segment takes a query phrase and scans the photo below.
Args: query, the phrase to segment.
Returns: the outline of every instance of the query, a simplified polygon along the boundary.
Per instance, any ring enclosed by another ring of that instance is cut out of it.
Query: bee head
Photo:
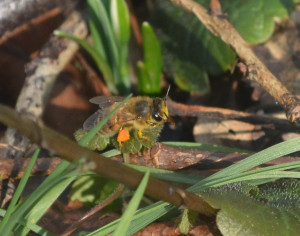
[[[169,117],[168,110],[166,104],[166,100],[161,98],[154,98],[153,100],[153,104],[152,119],[153,119],[157,122],[164,122],[168,121]]]

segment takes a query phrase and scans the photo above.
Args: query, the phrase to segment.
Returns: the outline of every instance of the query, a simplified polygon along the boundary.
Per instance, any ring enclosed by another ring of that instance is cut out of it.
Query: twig
[[[188,11],[193,13],[214,35],[218,36],[235,51],[240,58],[247,66],[247,71],[250,78],[258,83],[271,95],[272,95],[277,102],[282,105],[285,110],[288,121],[300,129],[300,100],[294,95],[289,92],[286,87],[282,85],[280,81],[272,74],[255,54],[228,20],[215,14],[209,14],[208,10],[203,7],[199,4],[191,0],[170,0],[174,3]]]
[[[16,106],[16,110],[29,117],[34,120],[39,120],[43,113],[48,97],[58,75],[70,60],[78,49],[78,45],[70,40],[59,38],[52,36],[49,42],[42,49],[39,56],[27,65],[27,77],[20,95],[19,96]],[[5,136],[6,143],[12,146],[17,146],[23,150],[23,152],[9,149],[1,153],[3,157],[21,157],[29,145],[29,140],[11,129],[8,129]],[[82,38],[87,35],[87,30],[83,20],[79,13],[74,12],[61,27],[62,30],[67,30],[78,37]]]
[[[22,177],[31,158],[26,158],[8,159],[0,158],[0,171],[2,179],[13,178],[22,178]],[[61,161],[61,159],[57,157],[45,158],[41,157],[43,158],[38,158],[32,170],[31,175],[34,176],[46,176],[50,174],[57,166]]]
[[[171,116],[179,116],[202,117],[206,117],[209,119],[214,119],[225,120],[232,119],[252,123],[250,124],[255,124],[266,125],[263,127],[268,128],[268,124],[270,127],[269,128],[277,131],[280,133],[295,132],[294,128],[290,126],[288,122],[284,120],[275,118],[268,116],[251,114],[251,113],[237,111],[229,109],[210,107],[203,106],[199,105],[187,105],[175,102],[168,98],[167,105]]]
[[[43,148],[47,149],[52,153],[56,153],[64,159],[73,162],[77,160],[81,157],[85,157],[86,165],[90,167],[91,170],[105,177],[123,184],[133,189],[137,188],[143,176],[141,172],[134,170],[114,161],[108,159],[99,154],[86,149],[76,144],[75,142],[45,126],[23,117],[22,117],[12,109],[0,104],[0,121],[6,125],[15,129]],[[169,184],[151,177],[150,178],[145,193],[151,197],[168,202],[176,206],[184,206],[205,215],[211,215],[216,211],[208,205],[203,199],[196,195],[182,190],[178,190]],[[185,192],[185,196],[184,198],[177,192]]]
[[[75,5],[80,1],[78,0],[68,0],[64,1],[56,0],[49,1],[47,0],[21,0],[23,1],[15,0],[11,0],[9,1],[1,1],[0,6],[0,32],[1,40],[9,38],[14,31],[18,30],[18,28],[23,26],[25,22],[26,23],[44,14],[46,14],[50,11],[54,9],[60,11],[60,14],[67,15],[70,11],[74,9]]]

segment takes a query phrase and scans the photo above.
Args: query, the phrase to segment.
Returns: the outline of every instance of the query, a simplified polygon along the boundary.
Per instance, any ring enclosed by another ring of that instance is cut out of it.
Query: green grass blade
[[[136,232],[142,228],[146,226],[155,220],[159,218],[174,208],[171,204],[160,201],[156,203],[155,203],[150,206],[148,206],[138,210],[134,216],[133,219],[132,223],[130,225],[129,230],[126,235],[130,235]],[[87,235],[88,236],[103,236],[108,234],[114,230],[115,230],[120,220],[121,219],[118,219]]]
[[[96,13],[91,6],[92,5],[87,5],[89,6],[88,10],[89,22],[89,28],[92,36],[93,42],[93,46],[97,51],[101,57],[101,58],[107,62],[108,62],[108,60],[105,49],[105,46],[102,38],[104,34],[101,23],[98,18],[97,14]]]
[[[13,221],[11,218],[11,216],[21,195],[29,178],[31,171],[35,163],[37,158],[40,151],[39,147],[34,153],[31,159],[17,188],[11,201],[4,217],[1,223],[0,228],[0,234],[4,236],[10,234],[10,230],[5,230],[5,229],[7,226],[7,224],[12,225],[10,226],[12,229],[17,222],[18,221]]]
[[[17,222],[24,218],[27,213],[33,208],[38,200],[52,188],[57,185],[59,185],[61,181],[65,178],[69,177],[69,175],[77,175],[77,174],[73,169],[69,169],[67,172],[65,169],[65,175],[63,176],[57,176],[56,178],[52,178],[51,182],[49,182],[46,184],[42,183],[31,195],[27,197],[24,201],[17,205],[16,209],[15,209],[10,218],[10,221],[6,225],[4,229],[4,232],[11,232],[14,227],[14,222]]]
[[[92,138],[96,135],[107,121],[111,118],[113,114],[119,110],[131,97],[133,95],[129,94],[121,103],[117,105],[115,109],[114,109],[98,123],[94,128],[89,131],[87,135],[80,140],[79,144],[82,146],[87,146],[87,145]]]
[[[102,57],[98,51],[86,41],[69,34],[61,31],[56,30],[55,29],[54,34],[58,36],[67,38],[72,40],[76,42],[90,54],[99,69],[103,74],[105,82],[108,87],[108,88],[113,94],[117,94],[118,92],[116,88],[115,82],[114,78],[113,73],[106,59]]]
[[[206,178],[189,189],[196,192],[202,189],[202,185],[206,184],[208,181],[215,180],[220,180],[227,177],[232,175],[236,175],[244,171],[246,171],[252,168],[282,156],[295,152],[300,150],[300,138],[294,138],[296,139],[289,140],[275,145],[257,153],[243,160],[239,161],[239,162],[224,169]]]
[[[121,218],[117,228],[114,232],[114,235],[117,236],[122,235],[126,235],[126,233],[128,229],[134,215],[139,205],[142,198],[148,182],[149,176],[149,172],[148,170],[145,174],[134,195],[130,201],[130,202],[127,209],[126,210],[123,214]]]
[[[55,235],[51,233],[39,226],[39,225],[31,223],[32,222],[28,222],[24,220],[20,220],[18,223],[22,225],[27,227],[28,228],[33,232],[39,235],[46,236],[53,236]],[[0,209],[0,216],[3,217],[6,213],[6,211],[2,209]]]
[[[113,31],[115,35],[119,49],[118,54],[119,52],[119,60],[118,69],[120,76],[123,91],[121,93],[126,94],[129,92],[130,86],[129,68],[128,45],[130,37],[130,24],[129,11],[126,2],[123,0],[112,0],[110,3],[110,16],[112,24]]]
[[[127,44],[130,38],[130,21],[128,8],[126,2],[123,0],[111,0],[110,4],[110,16],[112,24],[112,28],[120,45],[123,44]]]
[[[101,29],[103,30],[104,34],[101,38],[104,46],[104,48],[106,51],[106,55],[111,66],[114,77],[114,80],[117,87],[121,86],[120,85],[120,75],[118,69],[118,68],[120,64],[120,60],[118,52],[119,51],[119,47],[117,43],[116,38],[113,32],[111,23],[109,17],[107,13],[107,10],[101,0],[88,0],[88,5],[90,9],[90,13],[91,11],[96,17],[93,19],[97,21],[96,25],[101,25]]]
[[[66,188],[70,183],[76,179],[77,175],[76,174],[72,176],[65,179],[54,185],[44,194],[43,194],[33,206],[30,211],[26,216],[25,218],[27,222],[36,223],[37,223],[44,214],[53,203],[61,194]],[[21,229],[20,227],[16,233],[17,235],[24,236],[28,234],[30,230],[30,229],[26,227],[22,227]]]
[[[116,39],[114,34],[113,32],[113,28],[111,22],[107,13],[107,10],[101,0],[88,0],[87,2],[90,9],[91,10],[89,11],[94,13],[96,17],[94,18],[101,24],[96,24],[101,26],[103,30],[104,34],[102,38],[103,39],[104,47],[108,49],[108,51],[106,55],[113,60],[110,64],[118,64],[119,60],[118,55],[118,47],[116,43]]]

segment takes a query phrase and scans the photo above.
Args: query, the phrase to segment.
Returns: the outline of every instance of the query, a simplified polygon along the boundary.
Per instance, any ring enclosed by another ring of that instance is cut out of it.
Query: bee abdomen
[[[119,122],[118,121],[118,116],[112,116],[107,122],[98,133],[102,136],[108,137],[112,136],[118,132],[121,127]]]

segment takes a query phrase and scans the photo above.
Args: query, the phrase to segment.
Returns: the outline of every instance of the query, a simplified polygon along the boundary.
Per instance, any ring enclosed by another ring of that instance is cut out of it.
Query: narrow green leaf
[[[102,27],[102,26],[94,9],[96,8],[96,2],[92,1],[90,2],[89,2],[88,6],[89,14],[88,12],[89,18],[89,27],[92,37],[93,41],[93,45],[96,50],[104,61],[108,62],[108,58],[107,57],[104,43],[102,38],[104,34]]]
[[[175,208],[171,204],[160,201],[156,203],[155,203],[150,206],[148,206],[138,210],[134,216],[129,228],[127,235],[131,235],[165,214]],[[102,236],[106,235],[116,229],[120,220],[121,219],[118,219],[89,234],[86,236]]]
[[[211,180],[222,181],[222,178],[225,178],[229,176],[237,175],[252,168],[264,163],[285,155],[295,152],[300,150],[300,138],[296,138],[291,140],[285,141],[263,150],[247,158],[216,173],[206,178],[195,185],[189,190],[194,191],[198,191],[202,188],[201,186]]]
[[[72,181],[76,179],[76,175],[74,175],[70,177],[60,181],[56,184],[54,185],[39,198],[30,209],[30,210],[26,216],[24,217],[27,222],[30,222],[36,224],[45,213],[48,209],[67,187]],[[30,230],[30,228],[24,227],[18,229],[18,231],[16,231],[16,235],[19,235],[24,236],[28,234]]]
[[[19,204],[16,207],[10,218],[9,222],[5,225],[4,232],[11,232],[14,227],[14,223],[20,221],[33,207],[39,199],[53,187],[59,184],[63,179],[77,175],[73,168],[69,168],[68,171],[66,165],[68,164],[64,162],[61,168],[57,168],[58,170],[59,171],[54,170],[53,175],[53,176],[50,175],[46,180],[49,178],[51,180],[45,181],[36,189],[36,190],[23,201]],[[61,176],[61,171],[64,170],[64,174],[65,175]]]
[[[108,50],[106,54],[111,61],[110,62],[111,66],[113,64],[117,65],[119,61],[118,54],[118,47],[116,43],[116,39],[113,32],[111,23],[109,17],[107,13],[107,10],[104,5],[102,1],[103,0],[88,0],[88,5],[90,8],[90,12],[94,12],[92,13],[96,16],[95,18],[100,24],[104,33],[102,40],[105,49],[107,47]]]
[[[126,2],[123,0],[111,0],[110,11],[110,15],[112,23],[112,27],[117,39],[119,42],[119,44],[127,44],[130,38],[130,21],[128,8]]]
[[[10,234],[10,230],[7,230],[6,227],[11,228],[13,228],[17,221],[13,221],[10,217],[15,209],[17,201],[18,201],[22,193],[29,178],[32,169],[35,163],[37,158],[40,151],[39,147],[34,153],[31,159],[17,188],[11,201],[4,217],[0,225],[0,234],[4,236]],[[9,226],[7,226],[7,225],[9,221]]]
[[[130,202],[127,209],[126,210],[123,214],[117,228],[114,232],[114,235],[118,236],[121,235],[126,235],[126,233],[128,229],[130,224],[143,196],[145,190],[148,182],[149,176],[149,171],[147,171],[144,176],[140,184]]]
[[[53,236],[55,235],[51,233],[39,226],[40,225],[34,224],[32,223],[21,219],[18,223],[28,228],[33,232],[38,234],[42,236]],[[6,211],[2,209],[0,209],[0,216],[3,217],[6,213]]]
[[[94,60],[101,72],[103,73],[105,82],[108,87],[108,88],[113,94],[117,94],[117,91],[113,74],[111,69],[108,63],[105,59],[106,58],[102,58],[100,54],[98,54],[97,50],[86,41],[69,34],[65,33],[61,31],[56,30],[55,29],[54,34],[58,36],[68,38],[76,42],[88,52]]]
[[[145,172],[149,171],[151,175],[152,176],[159,179],[173,182],[191,184],[195,184],[199,181],[203,179],[204,177],[199,176],[190,174],[184,174],[173,171],[166,170],[162,169],[154,168],[143,166],[136,165],[130,164],[125,164],[128,166],[141,172]]]
[[[115,83],[117,88],[122,87],[119,68],[120,63],[120,59],[118,51],[121,49],[118,45],[115,34],[114,34],[107,10],[101,0],[88,0],[88,4],[90,8],[90,12],[96,16],[93,20],[98,20],[98,23],[94,23],[97,25],[101,25],[101,30],[103,31],[102,40],[103,46],[106,52],[106,55],[113,74]]]
[[[112,28],[116,39],[119,50],[119,61],[118,68],[120,76],[122,87],[123,85],[122,92],[123,94],[127,94],[129,92],[130,84],[129,72],[128,49],[128,44],[130,37],[130,24],[129,11],[126,2],[123,0],[112,0],[110,3],[110,16],[112,24]]]

